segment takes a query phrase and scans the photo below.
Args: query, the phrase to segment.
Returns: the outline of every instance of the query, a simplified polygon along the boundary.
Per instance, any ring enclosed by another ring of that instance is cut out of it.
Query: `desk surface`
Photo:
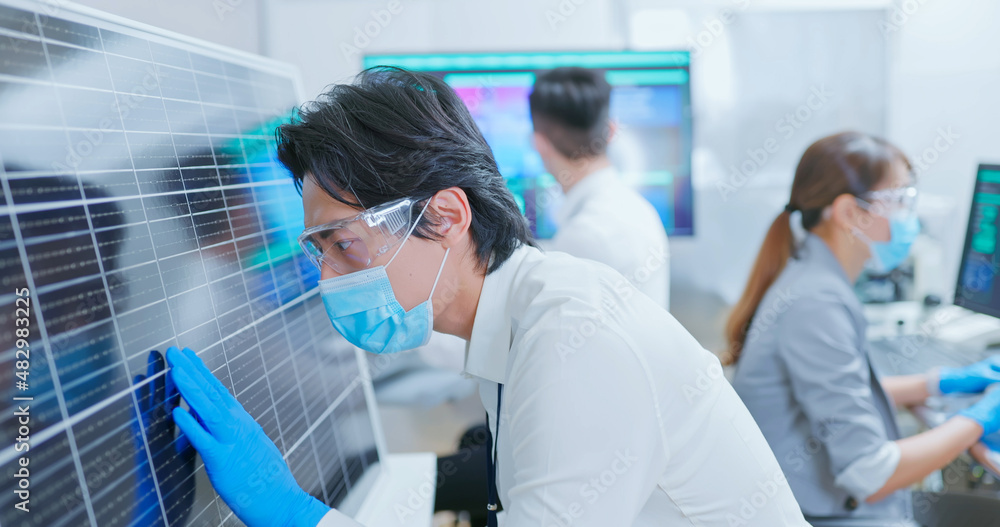
[[[355,519],[367,527],[430,527],[432,523],[436,486],[437,466],[435,454],[431,453],[388,454],[383,461],[383,475],[371,491],[371,498],[362,505]]]
[[[984,347],[964,346],[935,340],[933,336],[909,331],[899,332],[894,321],[897,316],[908,314],[917,315],[920,311],[907,306],[880,306],[874,309],[872,324],[874,330],[869,333],[871,347],[870,358],[875,369],[882,376],[904,375],[924,373],[936,366],[961,366],[975,362],[990,355]],[[969,492],[987,490],[996,493],[996,481],[1000,476],[1000,457],[980,443],[968,451],[973,460],[991,473],[990,477],[976,476],[974,465],[961,470],[960,478],[951,477],[955,483],[966,485],[963,489],[949,489]],[[908,409],[927,428],[940,425],[951,416],[974,402],[979,396],[929,397],[926,404]],[[903,326],[914,329],[920,326],[912,323]],[[953,463],[950,467],[955,468],[959,463]]]

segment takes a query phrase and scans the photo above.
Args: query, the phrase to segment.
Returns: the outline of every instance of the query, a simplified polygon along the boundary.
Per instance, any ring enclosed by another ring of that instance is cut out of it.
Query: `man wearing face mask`
[[[737,365],[733,385],[755,418],[778,459],[804,514],[813,526],[902,527],[915,525],[909,487],[955,459],[985,436],[1000,430],[1000,390],[989,391],[981,400],[937,428],[903,439],[896,424],[894,405],[915,406],[934,394],[975,394],[1000,381],[1000,358],[996,357],[962,368],[943,368],[920,375],[879,378],[869,363],[865,316],[851,286],[866,266],[883,274],[902,264],[921,228],[914,209],[917,193],[912,181],[909,162],[898,148],[881,139],[850,131],[818,140],[805,151],[795,172],[789,203],[768,231],[743,295],[733,310],[726,328],[731,350],[725,362]],[[803,243],[795,244],[790,225],[792,212],[799,212],[802,226],[808,233]]]
[[[306,228],[299,241],[321,272],[320,290],[333,326],[350,342],[372,353],[391,353],[425,344],[433,329],[468,340],[464,370],[478,381],[490,428],[489,493],[481,499],[491,526],[718,526],[739,525],[807,527],[775,459],[752,418],[722,374],[718,359],[699,345],[671,316],[611,268],[561,253],[547,255],[534,247],[525,221],[496,166],[492,153],[460,98],[439,78],[392,68],[365,70],[352,85],[336,85],[278,130],[279,156],[301,186]],[[191,350],[170,349],[167,356],[177,387],[198,418],[178,407],[174,419],[200,453],[215,489],[248,526],[354,526],[358,524],[305,493],[295,482],[275,446]]]

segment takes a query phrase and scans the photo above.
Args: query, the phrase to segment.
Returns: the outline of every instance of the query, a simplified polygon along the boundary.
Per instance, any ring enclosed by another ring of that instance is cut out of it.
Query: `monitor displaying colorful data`
[[[148,358],[174,345],[193,348],[251,414],[283,454],[299,483],[314,496],[351,514],[378,471],[378,456],[367,385],[355,349],[334,332],[317,292],[318,273],[294,242],[303,225],[301,201],[286,171],[275,160],[274,129],[299,101],[296,71],[285,65],[182,38],[62,3],[0,0],[0,429],[0,526],[208,526],[241,524],[214,492],[194,451],[178,447],[178,437],[162,401],[163,365]]]
[[[557,227],[554,214],[561,202],[561,194],[553,177],[546,172],[531,142],[532,128],[528,100],[536,76],[543,71],[562,66],[581,66],[603,71],[612,87],[610,114],[619,127],[609,146],[609,155],[620,170],[624,184],[634,186],[655,206],[669,235],[692,235],[693,231],[691,164],[692,132],[689,75],[690,54],[685,51],[657,52],[583,52],[402,55],[373,55],[365,58],[364,66],[389,65],[433,73],[448,82],[465,101],[493,151],[501,171],[539,238],[551,238]]]
[[[955,304],[983,314],[1000,317],[1000,281],[997,276],[1000,271],[1000,253],[997,248],[1000,243],[1000,165],[979,165],[974,191],[954,302]]]

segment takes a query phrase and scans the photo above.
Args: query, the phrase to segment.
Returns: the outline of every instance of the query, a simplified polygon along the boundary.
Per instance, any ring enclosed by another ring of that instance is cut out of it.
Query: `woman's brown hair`
[[[753,318],[765,294],[781,273],[790,257],[795,254],[795,242],[790,223],[792,213],[800,210],[802,228],[811,230],[820,223],[824,209],[842,194],[860,195],[871,190],[889,176],[894,161],[901,161],[909,168],[909,161],[901,150],[883,139],[856,132],[843,132],[820,139],[806,149],[796,169],[788,203],[769,228],[751,271],[745,290],[729,315],[725,328],[728,347],[721,360],[726,365],[733,364],[739,359]]]

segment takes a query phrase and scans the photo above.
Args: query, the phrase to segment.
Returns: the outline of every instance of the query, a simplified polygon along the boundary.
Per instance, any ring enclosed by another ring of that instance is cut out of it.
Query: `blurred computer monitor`
[[[691,164],[691,123],[689,72],[690,54],[686,51],[660,51],[656,52],[602,52],[498,53],[413,55],[373,55],[365,57],[364,66],[391,65],[431,73],[444,79],[464,100],[493,151],[500,169],[538,238],[550,238],[557,228],[554,213],[562,201],[556,180],[547,173],[531,142],[532,127],[528,98],[537,74],[559,66],[577,66],[603,70],[612,87],[611,116],[618,124],[618,133],[609,146],[609,154],[621,172],[624,183],[635,187],[657,210],[669,235],[693,235]]]
[[[979,166],[969,217],[962,258],[960,265],[954,303],[958,305],[979,313],[1000,317],[1000,282],[997,275],[1000,270],[1000,261],[997,250],[1000,239],[1000,183],[1000,165],[984,165]]]

